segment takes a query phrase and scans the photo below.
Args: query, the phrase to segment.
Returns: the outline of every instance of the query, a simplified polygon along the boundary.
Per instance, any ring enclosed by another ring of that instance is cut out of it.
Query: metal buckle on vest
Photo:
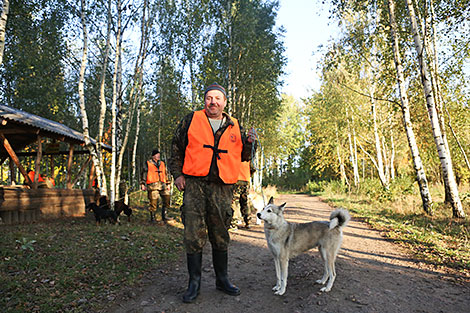
[[[206,148],[211,148],[214,152],[217,158],[218,159],[220,160],[221,159],[219,153],[228,153],[228,150],[225,150],[219,149],[215,147],[210,145],[204,144],[203,147]]]

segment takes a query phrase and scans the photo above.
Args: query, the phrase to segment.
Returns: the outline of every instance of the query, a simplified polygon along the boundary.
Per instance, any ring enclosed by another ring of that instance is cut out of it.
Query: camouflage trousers
[[[218,183],[208,182],[200,178],[187,177],[183,200],[182,210],[181,214],[184,227],[184,245],[188,254],[198,253],[201,252],[207,241],[208,237],[213,249],[221,251],[227,251],[230,240],[229,229],[233,213],[231,205],[233,194],[233,185],[225,185]]]
[[[170,203],[170,194],[167,188],[165,183],[159,182],[155,183],[149,184],[147,186],[148,198],[150,203],[149,207],[149,211],[152,212],[157,212],[158,202],[161,197],[162,201],[162,207],[167,208],[169,207]]]
[[[236,184],[234,188],[233,197],[233,201],[232,205],[235,205],[235,202],[239,200],[240,210],[241,215],[246,223],[248,221],[250,220],[250,209],[248,205],[248,185],[244,184]]]

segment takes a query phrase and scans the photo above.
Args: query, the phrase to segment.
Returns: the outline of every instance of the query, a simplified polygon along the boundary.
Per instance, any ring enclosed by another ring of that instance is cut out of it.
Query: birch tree
[[[96,138],[98,144],[101,144],[103,136],[104,128],[104,124],[107,107],[105,91],[106,74],[108,67],[108,60],[110,48],[111,31],[112,21],[111,14],[112,4],[112,0],[108,0],[107,11],[107,28],[105,50],[104,48],[102,67],[102,71],[100,79],[100,113],[98,123],[99,124],[97,137]],[[104,168],[103,163],[103,159],[102,150],[98,148],[97,152],[98,158],[100,164],[100,168]],[[106,176],[102,174],[102,184],[107,186],[106,180]],[[114,210],[114,200],[111,195],[111,206]],[[104,174],[104,171],[101,173]],[[113,191],[113,188],[110,189]]]
[[[123,141],[117,156],[116,171],[116,190],[118,190],[117,185],[119,183],[121,175],[123,158],[130,134],[133,118],[137,110],[139,110],[142,101],[143,83],[143,76],[144,66],[148,51],[149,38],[148,33],[149,26],[147,21],[148,1],[145,0],[142,7],[141,24],[141,36],[138,56],[136,59],[133,77],[132,86],[130,90],[129,100],[130,102],[129,108],[127,114],[127,121]]]
[[[1,10],[0,21],[0,65],[2,64],[3,60],[3,56],[5,44],[5,36],[7,20],[8,16],[9,6],[9,0],[3,0],[2,11]]]
[[[434,99],[431,81],[431,77],[425,57],[426,55],[421,38],[412,1],[410,0],[406,0],[407,4],[413,38],[420,70],[421,82],[422,84],[434,139],[441,164],[441,168],[445,186],[446,186],[446,196],[452,208],[453,216],[459,218],[464,218],[465,216],[460,198],[452,166],[450,152],[446,147],[447,145],[444,141],[443,135],[436,106]]]
[[[93,145],[90,139],[89,132],[88,119],[85,104],[85,98],[84,85],[85,73],[87,64],[88,52],[88,36],[86,14],[86,0],[80,0],[80,12],[82,29],[83,39],[83,43],[82,54],[79,78],[78,84],[79,104],[83,130],[85,144],[89,150],[92,157],[93,164],[94,164],[98,182],[99,189],[101,195],[107,195],[107,189],[105,185],[102,180],[102,169],[99,162],[98,157],[97,149],[101,149],[100,143],[97,143],[97,146]]]
[[[410,150],[412,157],[416,178],[418,184],[424,211],[431,215],[433,214],[432,201],[428,186],[428,181],[423,166],[413,129],[411,119],[409,107],[409,102],[405,86],[405,79],[404,77],[398,38],[398,27],[395,18],[395,4],[394,0],[388,0],[390,23],[390,31],[392,39],[392,47],[394,54],[394,59],[396,70],[397,80],[397,84],[399,91],[403,123],[407,137]]]

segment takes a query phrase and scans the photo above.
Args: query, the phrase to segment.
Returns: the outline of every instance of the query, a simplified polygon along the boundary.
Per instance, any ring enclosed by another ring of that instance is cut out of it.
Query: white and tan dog
[[[323,285],[328,281],[327,285],[320,290],[326,292],[330,291],[336,278],[335,265],[335,260],[342,242],[342,228],[350,221],[350,216],[347,210],[343,209],[338,209],[332,212],[330,216],[330,221],[318,221],[306,223],[290,223],[285,220],[283,214],[286,203],[278,206],[273,203],[273,198],[271,197],[268,204],[261,212],[257,213],[257,217],[264,221],[264,228],[267,244],[274,257],[277,279],[277,283],[273,289],[277,295],[283,295],[286,291],[288,272],[288,264],[290,259],[312,248],[317,247],[324,262],[324,276],[315,282]]]

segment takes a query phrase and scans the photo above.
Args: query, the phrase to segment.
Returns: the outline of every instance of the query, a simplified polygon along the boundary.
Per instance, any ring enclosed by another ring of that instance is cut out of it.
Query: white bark
[[[122,23],[121,14],[122,11],[121,6],[121,1],[117,0],[116,6],[117,10],[117,20],[116,43],[116,49],[114,63],[113,86],[113,94],[111,107],[112,129],[111,133],[112,147],[111,168],[110,187],[111,201],[113,204],[116,197],[116,190],[119,190],[116,187],[116,145],[117,147],[116,136],[117,101],[119,90],[118,83],[119,71],[119,67],[121,55],[121,21]]]
[[[140,116],[141,112],[140,107],[140,105],[137,111],[136,124],[136,132],[133,149],[132,154],[132,160],[131,165],[132,167],[131,186],[138,186],[139,184],[139,180],[136,176],[136,160],[137,148],[139,139],[140,129]]]
[[[148,6],[148,1],[144,1],[142,12],[141,37],[139,52],[136,62],[134,73],[134,81],[132,89],[131,87],[130,97],[131,101],[128,112],[128,116],[124,138],[117,157],[116,172],[116,183],[118,184],[121,176],[122,162],[129,136],[133,119],[136,109],[138,109],[142,100],[143,80],[143,69],[147,53],[149,37],[148,34],[148,28],[149,26],[146,17]]]
[[[0,22],[0,64],[2,64],[5,44],[5,39],[6,27],[9,9],[9,0],[3,0],[2,13],[1,11]]]
[[[454,217],[462,218],[465,217],[456,182],[452,166],[450,153],[446,148],[446,144],[441,129],[438,115],[434,99],[432,87],[430,79],[431,78],[425,58],[425,53],[421,41],[421,37],[419,33],[416,18],[411,0],[407,0],[408,11],[410,18],[414,43],[420,68],[421,79],[425,96],[428,114],[430,119],[434,139],[440,159],[442,172],[446,189],[446,196],[452,207]]]
[[[389,9],[392,39],[393,43],[394,58],[397,75],[397,84],[399,89],[401,104],[403,123],[407,137],[413,161],[414,167],[422,201],[424,211],[432,215],[432,201],[428,186],[427,178],[425,173],[414,133],[412,126],[409,106],[409,102],[404,84],[405,82],[402,63],[397,34],[398,27],[395,20],[395,5],[394,0],[389,0]]]
[[[84,84],[85,72],[87,64],[88,44],[88,37],[86,22],[85,12],[86,2],[85,0],[81,0],[81,18],[83,37],[83,44],[81,64],[78,84],[79,102],[80,111],[82,122],[83,132],[85,144],[89,150],[92,157],[93,164],[94,164],[101,195],[107,195],[107,190],[106,186],[102,181],[102,169],[98,158],[97,149],[102,149],[99,142],[95,147],[91,142],[89,134],[89,128],[87,114],[85,106]]]

